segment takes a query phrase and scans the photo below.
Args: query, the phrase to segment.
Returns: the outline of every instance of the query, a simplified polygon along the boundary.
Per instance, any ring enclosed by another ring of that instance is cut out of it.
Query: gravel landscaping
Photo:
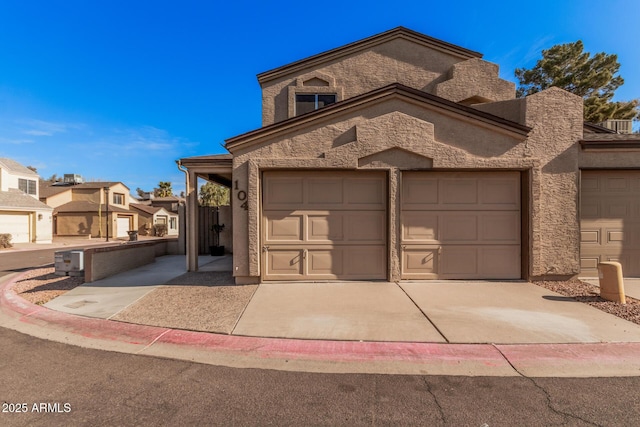
[[[622,304],[605,300],[599,296],[599,288],[595,286],[577,279],[566,281],[537,281],[531,282],[537,285],[565,296],[574,298],[576,300],[590,305],[600,310],[640,325],[640,301],[626,296],[626,304]]]
[[[600,310],[640,325],[640,301],[627,296],[625,305],[605,300],[599,297],[599,289],[595,286],[577,279],[566,281],[536,281],[532,283],[562,295],[590,305]],[[55,276],[53,267],[31,269],[14,285],[14,290],[25,299],[35,304],[41,305],[83,283],[83,277]],[[198,300],[219,297],[228,301],[235,293],[240,292],[244,295],[240,298],[245,303],[255,289],[251,287],[230,287],[225,290],[227,284],[232,285],[232,279],[230,274],[216,273],[203,274],[199,273],[187,273],[171,281],[168,285],[189,285],[193,288],[182,288]],[[172,294],[172,300],[178,296],[180,287],[172,289],[167,288],[160,291]],[[218,289],[198,290],[197,286],[213,286]],[[133,312],[129,311],[127,316],[134,316]]]
[[[72,289],[84,283],[84,277],[64,276],[59,276],[54,274],[54,267],[47,267],[29,270],[15,285],[13,289],[17,293],[23,298],[28,301],[35,304],[42,305]]]

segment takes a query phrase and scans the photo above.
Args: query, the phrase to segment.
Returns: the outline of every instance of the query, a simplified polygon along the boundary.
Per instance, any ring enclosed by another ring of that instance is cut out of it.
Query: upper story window
[[[113,196],[113,203],[115,204],[124,205],[124,194],[118,193],[114,193]]]
[[[19,178],[18,181],[18,188],[22,191],[28,194],[32,195],[36,195],[37,193],[37,189],[36,187],[37,183],[35,180],[31,180]]]
[[[343,91],[341,87],[337,86],[334,78],[326,74],[316,71],[297,77],[295,80],[288,88],[288,106],[287,117],[291,118],[297,116],[317,110],[321,108],[343,100]]]
[[[297,93],[295,96],[295,114],[298,115],[304,114],[334,103],[337,101],[337,95],[335,94],[318,93],[308,94],[303,94]]]

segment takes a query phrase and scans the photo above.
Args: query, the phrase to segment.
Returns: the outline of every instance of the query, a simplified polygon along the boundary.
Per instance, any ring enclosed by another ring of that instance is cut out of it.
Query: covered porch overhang
[[[232,181],[232,170],[233,156],[229,154],[200,156],[180,159],[176,161],[179,169],[185,172],[186,178],[185,188],[186,198],[186,249],[187,271],[198,271],[198,190],[197,179],[201,178],[230,188]]]

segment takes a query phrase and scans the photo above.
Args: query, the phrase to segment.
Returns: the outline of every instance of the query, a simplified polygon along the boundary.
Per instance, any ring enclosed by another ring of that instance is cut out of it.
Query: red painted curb
[[[565,361],[569,360],[578,363],[593,363],[622,364],[640,360],[640,343],[552,344],[537,344],[517,345],[420,343],[408,342],[376,342],[309,340],[236,336],[165,328],[78,316],[60,312],[30,303],[17,295],[13,288],[23,275],[18,275],[0,288],[0,310],[21,322],[46,327],[52,327],[62,331],[88,338],[146,346],[154,343],[236,355],[252,355],[265,359],[281,359],[346,362],[438,362],[445,365],[456,365],[462,362],[474,362],[490,367],[504,366],[506,361],[521,366],[532,366],[542,362]]]

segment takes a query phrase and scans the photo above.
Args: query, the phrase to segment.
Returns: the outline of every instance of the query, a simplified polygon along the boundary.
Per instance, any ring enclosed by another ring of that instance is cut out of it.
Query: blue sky
[[[45,179],[53,174],[78,173],[91,180],[122,181],[135,193],[137,186],[149,191],[161,181],[171,181],[175,192],[184,190],[184,176],[173,163],[180,157],[222,153],[224,140],[261,126],[261,96],[256,74],[396,27],[402,26],[484,54],[484,59],[499,64],[502,78],[514,81],[514,68],[533,66],[544,48],[581,39],[589,52],[617,53],[625,85],[617,91],[616,100],[640,99],[640,0],[540,0],[533,2],[493,1],[401,1],[387,2],[326,0],[318,2],[218,0],[207,1],[119,0],[102,1],[0,0],[0,157],[10,157],[26,165],[34,165]]]

